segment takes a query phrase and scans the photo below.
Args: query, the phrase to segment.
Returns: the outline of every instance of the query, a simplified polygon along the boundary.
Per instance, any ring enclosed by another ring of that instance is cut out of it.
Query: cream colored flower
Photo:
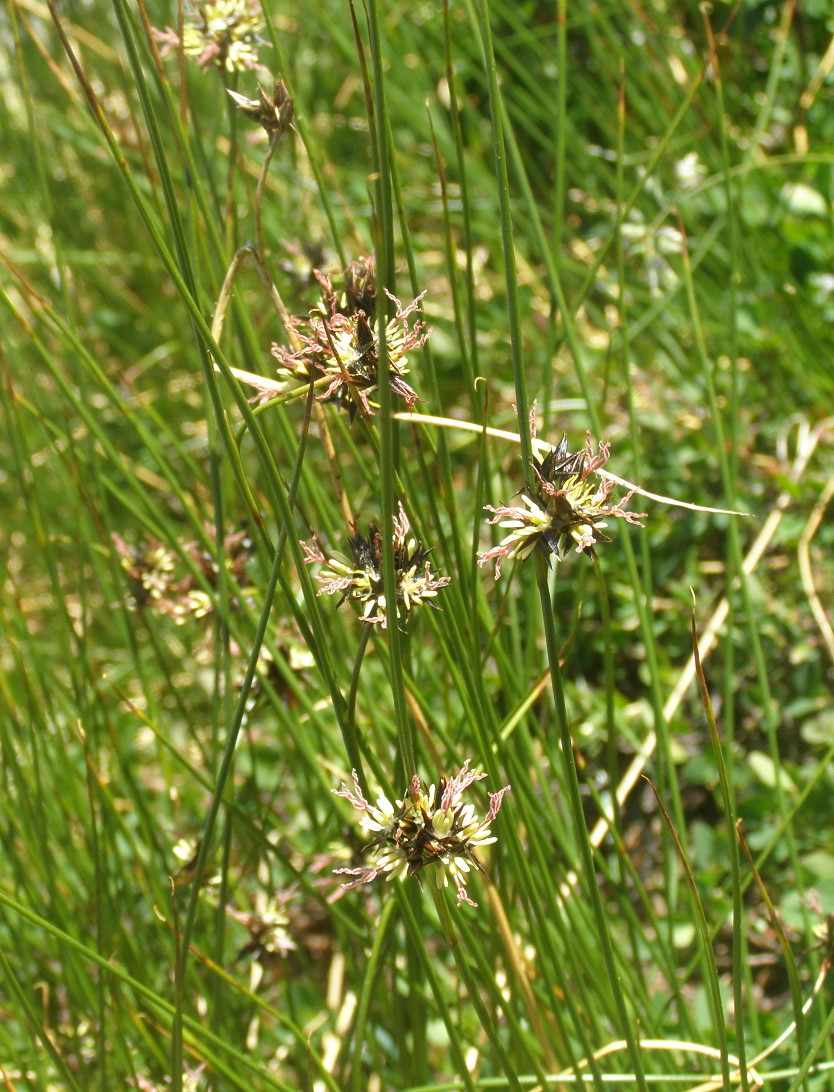
[[[163,46],[163,53],[181,47],[186,56],[195,57],[202,68],[216,67],[228,72],[263,68],[258,62],[258,48],[264,43],[259,34],[265,28],[258,0],[196,0],[191,5],[191,21],[183,26],[182,39],[169,26],[163,31],[154,30],[154,36]]]
[[[349,542],[354,562],[338,556],[326,558],[315,539],[308,543],[301,542],[307,563],[320,563],[325,566],[316,576],[322,587],[319,594],[341,594],[342,600],[349,599],[362,603],[361,620],[385,628],[390,620],[383,584],[382,536],[376,524],[369,524],[367,539],[360,534],[356,522]],[[396,587],[396,617],[404,623],[414,607],[435,597],[440,589],[448,585],[450,578],[438,576],[432,569],[428,558],[429,550],[410,535],[410,523],[400,503],[394,520],[392,541]]]
[[[613,483],[597,473],[609,458],[609,444],[599,443],[596,453],[588,432],[584,450],[575,454],[568,453],[566,436],[540,460],[534,457],[533,464],[537,484],[520,491],[521,504],[485,508],[495,516],[489,521],[510,532],[497,546],[479,554],[479,564],[495,559],[497,579],[503,559],[526,559],[537,548],[560,561],[572,547],[596,560],[595,543],[609,540],[601,532],[609,518],[622,518],[638,526],[645,513],[629,513],[623,509],[633,494],[629,493],[614,506],[607,501],[614,487]]]
[[[316,275],[322,290],[321,303],[306,317],[292,319],[295,336],[302,347],[293,352],[276,343],[271,349],[282,371],[305,383],[316,373],[331,378],[318,400],[336,404],[348,410],[353,417],[358,407],[365,416],[373,415],[369,397],[378,384],[379,350],[374,313],[376,306],[376,288],[373,263],[369,258],[352,264],[345,273],[345,293],[337,294],[327,276],[316,270]],[[422,320],[410,321],[411,314],[419,311],[423,293],[405,306],[386,290],[386,295],[396,306],[396,311],[385,327],[385,341],[389,367],[388,388],[411,409],[420,398],[403,377],[408,373],[408,354],[426,343],[431,331]]]
[[[473,782],[483,779],[487,775],[471,773],[468,760],[454,778],[441,778],[437,784],[424,788],[415,774],[404,798],[393,805],[382,795],[374,806],[365,799],[354,770],[352,791],[344,785],[336,794],[349,800],[353,807],[363,813],[362,827],[377,832],[370,845],[371,855],[369,865],[351,869],[337,869],[336,873],[353,877],[342,887],[349,889],[368,883],[384,873],[387,880],[404,879],[431,864],[437,864],[442,870],[442,885],[447,885],[450,876],[456,888],[458,905],[465,903],[475,906],[466,889],[467,878],[473,867],[484,871],[473,851],[496,841],[489,826],[496,816],[509,785],[489,796],[490,806],[486,816],[480,820],[473,804],[462,799],[464,793]]]

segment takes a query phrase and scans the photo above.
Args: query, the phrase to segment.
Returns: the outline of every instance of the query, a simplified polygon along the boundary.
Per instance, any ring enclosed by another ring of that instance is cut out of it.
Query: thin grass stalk
[[[522,342],[514,239],[505,146],[505,112],[499,85],[493,45],[488,0],[476,0],[476,11],[489,93],[492,141],[497,189],[507,297],[507,315],[519,431],[522,474],[525,480],[530,472],[532,453],[529,432],[529,405],[526,373],[522,356]]]
[[[461,545],[461,536],[456,532],[459,516],[453,469],[445,436],[440,436],[434,452],[435,474],[430,474],[420,449],[417,453],[422,473],[423,494],[431,511],[433,523],[447,555],[453,554],[458,572],[465,571]],[[412,296],[418,297],[420,286],[414,249],[411,239],[404,197],[396,158],[391,158],[393,195],[396,205],[400,231],[409,271]],[[431,395],[436,403],[441,402],[435,362],[429,341],[422,347],[421,358],[425,363]],[[438,476],[442,485],[442,494],[453,531],[451,536],[452,550],[448,550],[448,540],[442,529],[443,525],[439,511],[437,481]],[[454,256],[448,245],[448,229],[447,225],[447,265],[455,296]],[[420,490],[411,488],[409,500],[411,508],[416,505]],[[441,181],[441,189],[445,193],[445,182],[442,164],[438,161],[438,171]],[[388,146],[394,148],[394,139],[389,124],[387,134]],[[433,135],[433,125],[429,114],[429,125]],[[398,438],[400,435],[399,426],[394,425]],[[412,435],[416,437],[416,429],[412,428]],[[420,524],[415,529],[420,532]],[[430,536],[423,534],[425,540]]]
[[[743,567],[737,526],[730,520],[728,531],[731,568],[739,574],[740,587],[751,647],[755,664],[769,752],[774,770],[779,771],[780,755],[774,706],[759,630],[756,620],[758,612],[753,603],[747,578]],[[732,500],[735,484],[731,476],[712,365],[708,358],[686,246],[682,253],[688,300],[702,372],[705,381],[712,422],[716,432],[718,460],[725,492]],[[781,779],[776,775],[773,787],[777,810],[784,823],[785,839],[796,882],[800,884],[802,873],[794,831],[786,821],[787,803]],[[806,918],[806,934],[811,932]]]
[[[225,253],[233,253],[239,247],[239,227],[234,183],[237,172],[240,152],[239,137],[239,122],[238,109],[229,95],[224,95],[229,143],[227,155],[226,170],[225,200],[223,214],[223,221],[225,229],[224,248]],[[220,77],[221,86],[224,91],[226,77],[231,84],[231,90],[237,91],[237,73],[230,73],[225,77]]]
[[[732,491],[730,501],[736,503],[735,484],[738,479],[739,403],[738,326],[737,322],[740,251],[735,185],[730,176],[731,159],[720,61],[716,50],[713,70],[721,159],[725,177],[724,189],[727,205],[728,258],[730,271],[726,313],[727,340],[726,351],[730,363],[729,392],[727,403],[727,482]],[[736,643],[734,639],[738,598],[732,591],[740,575],[740,545],[737,540],[735,528],[731,528],[726,554],[728,586],[728,620],[724,650],[725,664],[723,719],[726,742],[723,752],[728,784],[734,784],[736,697]],[[733,902],[733,971],[734,1013],[747,1012],[755,1042],[761,1045],[760,1021],[757,1005],[745,1004],[744,992],[750,998],[754,990],[743,923],[742,881],[738,846],[731,833],[732,898]],[[739,1057],[744,1064],[746,1048],[743,1025],[740,1024]],[[749,1084],[745,1068],[742,1064],[742,1090],[746,1092]],[[705,12],[705,25],[710,26]],[[798,997],[794,993],[794,1006]]]
[[[780,81],[784,78],[786,53],[789,45],[789,33],[797,5],[797,0],[786,0],[782,7],[779,23],[773,34],[774,50],[767,67],[767,80],[765,88],[759,100],[760,106],[754,127],[748,138],[746,158],[750,160],[754,159],[760,150],[763,136],[769,128],[779,92]],[[706,12],[704,16],[708,20]]]
[[[599,607],[603,639],[603,673],[605,692],[605,728],[609,794],[610,798],[611,827],[621,830],[621,815],[615,789],[618,779],[618,742],[614,706],[616,687],[612,641],[612,621],[607,586],[600,566],[595,566],[594,571],[597,601]]]
[[[713,1025],[713,1033],[719,1048],[723,1088],[726,1092],[730,1092],[732,1085],[725,1027],[725,1020],[717,971],[715,967],[711,936],[705,913],[697,888],[696,882],[684,849],[671,818],[653,784],[649,782],[664,820],[672,835],[688,884],[701,943],[701,961]]]
[[[346,715],[346,721],[351,727],[355,725],[356,704],[361,668],[368,642],[373,629],[372,623],[365,623],[362,630],[351,679],[347,702]]]
[[[824,1049],[829,1046],[834,1025],[834,1006],[828,1013],[817,1035],[809,1047],[806,1055],[789,1087],[787,1092],[797,1092],[804,1086],[812,1070],[815,1060]]]
[[[454,235],[450,210],[447,172],[431,111],[427,104],[427,118],[431,136],[443,210],[443,232],[447,275],[449,279],[451,301],[454,315],[454,323],[466,385],[472,395],[476,392],[475,373],[469,351],[469,344],[466,334],[464,311],[465,301],[462,305],[460,297],[461,292],[457,267],[456,242]],[[459,126],[453,130],[455,137],[459,140]],[[449,68],[447,63],[447,82]],[[448,0],[444,6],[448,8]],[[458,148],[459,156],[462,151]],[[445,11],[446,18],[449,12]]]
[[[736,838],[747,860],[759,892],[766,907],[771,924],[778,940],[788,978],[794,1013],[794,1020],[797,1037],[797,1047],[798,1061],[801,1066],[803,1056],[807,1051],[807,1045],[805,1041],[804,1010],[801,985],[795,959],[778,913],[760,873],[756,867],[752,854],[742,831],[742,820],[736,819],[735,826]],[[758,1055],[754,1063],[758,1062]]]
[[[569,725],[553,616],[551,596],[547,580],[547,565],[545,559],[536,554],[537,576],[544,630],[564,773],[564,779],[576,834],[576,840],[585,877],[603,960],[623,1035],[628,1044],[629,1056],[641,1092],[645,1092],[646,1086],[638,1045],[634,1037],[614,961],[613,951],[604,908],[598,888],[592,852],[582,806],[578,776]]]
[[[420,281],[414,249],[409,228],[409,219],[399,171],[395,157],[390,158],[393,199],[396,207],[401,237],[409,273],[411,294],[416,298],[420,292]],[[453,526],[457,525],[458,509],[453,481],[453,471],[445,436],[439,436],[435,454],[447,507]],[[434,357],[430,341],[421,348],[421,358],[425,363],[430,392],[435,402],[440,403],[440,394]],[[423,481],[429,504],[437,517],[436,483],[424,475]],[[453,271],[454,256],[447,246],[447,265],[453,286],[455,282]],[[395,147],[394,138],[388,118],[386,136],[389,149]],[[445,182],[442,164],[438,162],[441,189],[445,191]],[[440,520],[435,517],[435,526],[440,527]],[[433,135],[432,121],[429,114],[429,125]],[[459,536],[454,536],[455,543],[459,542]],[[462,560],[458,557],[458,566]]]
[[[117,758],[120,770],[128,787],[132,804],[140,819],[145,847],[149,846],[153,852],[151,859],[152,866],[148,871],[148,875],[152,896],[160,906],[170,896],[170,888],[166,888],[160,877],[165,875],[165,862],[164,853],[155,821],[144,795],[134,778],[119,742],[117,731],[112,719],[107,716],[107,729],[110,747]],[[135,837],[125,829],[122,822],[120,832],[131,844]],[[118,819],[118,810],[112,800],[108,799],[111,815]],[[134,856],[137,860],[141,856],[138,845],[135,846]],[[103,701],[103,693],[98,700]],[[210,788],[208,780],[205,787]]]
[[[315,149],[313,139],[305,118],[303,108],[299,110],[297,102],[293,120],[293,125],[297,132],[311,168],[316,185],[318,198],[321,202],[331,233],[331,238],[338,255],[340,265],[345,269],[349,263],[342,239],[340,227],[334,211],[329,188],[325,181],[320,161]],[[272,12],[269,4],[261,0],[261,10],[272,49],[277,62],[277,71],[286,74],[289,69],[281,42],[281,37],[276,31]]]
[[[367,961],[352,1031],[354,1041],[352,1059],[351,1086],[352,1092],[362,1092],[367,1087],[365,1082],[362,1061],[368,1015],[372,993],[379,983],[382,966],[383,946],[389,942],[388,932],[392,922],[393,912],[397,906],[396,900],[390,898],[382,908],[374,935],[373,942]]]
[[[469,1070],[465,1055],[465,1045],[461,1039],[461,1029],[453,1017],[448,1001],[448,996],[442,987],[442,981],[425,947],[423,928],[419,922],[413,906],[406,892],[397,887],[395,891],[398,908],[403,916],[405,926],[411,936],[415,952],[421,960],[421,970],[425,980],[435,999],[438,1012],[448,1035],[453,1062],[457,1069],[462,1086],[469,1092],[476,1092],[476,1085]]]
[[[713,753],[717,768],[728,835],[733,905],[734,909],[734,969],[741,956],[736,959],[735,951],[744,952],[741,917],[741,874],[738,841],[733,835],[736,830],[737,815],[722,744],[715,719],[708,687],[700,660],[695,619],[693,611],[692,624],[692,640],[696,674],[703,708],[709,730]],[[741,975],[733,983],[735,1007],[736,1042],[735,1051],[740,1063],[741,1085],[743,1092],[748,1092],[749,1086],[746,1062],[746,1049],[743,1016],[745,1009]]]
[[[419,972],[426,946],[425,937],[418,939],[406,930],[405,937],[405,954],[406,966],[415,968],[417,972],[409,974],[408,982],[403,994],[403,1018],[401,1022],[408,1044],[408,1070],[414,1082],[425,1082],[430,1076],[428,1052],[429,1033],[429,1012],[425,1002],[425,981]],[[421,890],[415,884],[408,893],[419,921],[425,921],[425,901]]]
[[[218,435],[212,417],[207,414],[209,438],[209,469],[215,539],[213,550],[217,570],[216,605],[213,632],[214,685],[212,699],[212,728],[213,744],[212,765],[216,762],[220,731],[220,721],[230,723],[232,710],[231,701],[232,696],[228,617],[230,612],[229,580],[224,556],[225,508],[219,461],[220,448]]]
[[[367,19],[373,80],[368,92],[373,102],[373,111],[368,121],[374,134],[375,206],[374,234],[378,284],[377,305],[378,388],[379,397],[380,503],[382,524],[385,529],[382,538],[383,582],[388,614],[389,668],[398,739],[398,756],[404,780],[417,772],[413,730],[410,725],[404,695],[403,672],[405,641],[399,629],[393,545],[390,529],[396,508],[394,475],[399,456],[395,423],[392,418],[392,397],[389,384],[391,372],[386,330],[390,304],[382,289],[394,290],[394,237],[393,170],[385,89],[382,38],[383,25],[377,0],[368,0]]]
[[[280,139],[280,134],[276,132],[270,134],[261,170],[258,179],[253,207],[254,221],[255,249],[259,255],[264,255],[263,227],[262,223],[263,203],[266,183],[270,164]]]
[[[181,935],[176,944],[177,962],[174,985],[181,990],[184,982],[187,956],[196,919],[200,891],[211,845],[214,827],[225,796],[234,761],[235,751],[246,710],[246,704],[256,671],[283,563],[283,554],[290,526],[288,521],[278,536],[272,567],[264,593],[261,615],[253,642],[233,719],[229,725],[228,734],[194,867],[194,873]],[[181,1092],[183,1011],[178,1003],[172,1030],[172,1086],[175,1092]],[[287,494],[287,508],[292,512],[303,462],[312,403],[312,387],[310,388],[305,425],[300,438],[293,478]],[[343,721],[349,758],[354,768],[361,773],[362,767],[355,739],[348,724]]]
[[[470,400],[474,417],[479,419],[486,411],[485,397],[480,395],[476,377],[479,373],[479,350],[477,340],[477,329],[473,251],[472,216],[470,204],[468,173],[466,165],[461,128],[460,111],[452,53],[452,36],[450,23],[449,0],[443,0],[443,11],[444,66],[450,103],[451,125],[456,158],[457,180],[461,190],[462,238],[466,259],[466,273],[465,278],[468,349],[464,355],[470,366],[473,379]]]
[[[18,20],[18,6],[16,0],[12,0],[7,7],[14,46],[17,76],[23,93],[23,107],[26,114],[29,143],[33,153],[33,158],[42,207],[45,211],[45,217],[50,226],[50,244],[54,253],[54,270],[57,277],[65,312],[74,324],[77,320],[75,302],[71,291],[67,265],[63,253],[62,234],[59,230],[47,172],[47,161],[40,130],[35,121],[34,105],[36,100],[23,54],[23,46],[20,36]]]
[[[567,300],[558,266],[557,255],[547,239],[525,165],[524,158],[509,122],[505,108],[502,103],[502,115],[504,122],[510,161],[523,198],[537,245],[537,252],[545,267],[547,284],[551,297],[551,303],[561,319],[565,340],[569,349],[593,431],[599,434],[601,430],[599,410],[599,398],[592,389],[580,336],[576,330],[575,312],[580,308],[577,304],[575,309]],[[520,434],[525,430],[520,422]]]
[[[556,62],[557,66],[557,96],[554,117],[553,142],[554,183],[553,200],[553,245],[552,250],[555,262],[559,260],[563,244],[562,234],[565,222],[566,169],[566,152],[568,135],[567,118],[568,65],[567,50],[568,4],[567,0],[555,0],[555,16],[557,35]]]
[[[94,757],[90,752],[90,737],[96,747],[98,732],[98,718],[89,717],[84,723],[92,730],[81,739],[85,761],[85,784],[89,817],[89,832],[90,852],[94,873],[95,907],[95,934],[97,950],[104,951],[113,950],[115,946],[110,929],[106,928],[105,919],[113,912],[109,894],[107,858],[100,832],[96,803],[96,779],[93,773]],[[97,1026],[96,1031],[96,1055],[102,1090],[106,1089],[107,1083],[111,1078],[107,1047],[109,1036],[109,1016],[106,983],[103,975],[94,975],[94,985],[97,994],[96,1003]]]

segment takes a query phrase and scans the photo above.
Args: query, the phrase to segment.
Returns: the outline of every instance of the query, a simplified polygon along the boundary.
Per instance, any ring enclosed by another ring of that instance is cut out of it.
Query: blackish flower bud
[[[376,311],[377,288],[376,283],[375,259],[372,254],[369,258],[360,258],[350,264],[345,274],[345,289],[346,311],[351,316],[360,310],[372,321]]]

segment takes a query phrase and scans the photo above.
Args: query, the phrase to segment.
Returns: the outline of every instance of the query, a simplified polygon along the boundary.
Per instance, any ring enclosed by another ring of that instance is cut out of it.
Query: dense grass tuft
[[[628,1085],[816,1091],[831,1086],[834,831],[832,432],[834,273],[830,17],[823,4],[647,5],[504,2],[302,7],[232,0],[64,3],[11,0],[2,16],[2,351],[0,673],[2,772],[0,902],[0,1070],[8,1089],[473,1089]]]

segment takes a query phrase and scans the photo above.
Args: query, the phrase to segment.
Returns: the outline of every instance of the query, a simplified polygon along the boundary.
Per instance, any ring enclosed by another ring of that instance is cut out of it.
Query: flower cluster
[[[340,604],[347,598],[362,603],[361,621],[387,628],[389,616],[383,584],[382,536],[376,524],[369,524],[367,539],[358,532],[358,524],[353,522],[353,535],[348,539],[354,562],[338,556],[327,560],[315,538],[309,543],[302,542],[306,563],[321,563],[327,566],[316,575],[322,586],[318,594],[341,594]],[[392,540],[396,587],[396,618],[404,623],[413,607],[436,596],[438,589],[445,587],[450,581],[448,577],[440,577],[432,570],[428,557],[429,550],[414,538],[409,538],[410,523],[400,503],[398,516],[393,517],[393,533]]]
[[[154,36],[163,46],[163,52],[181,47],[186,56],[196,57],[201,68],[217,67],[227,72],[233,72],[261,68],[258,62],[258,48],[265,43],[259,36],[264,24],[258,0],[196,0],[191,4],[192,20],[183,27],[182,39],[168,26],[164,31],[154,30]]]
[[[479,554],[479,565],[494,559],[497,579],[503,559],[525,559],[537,548],[560,561],[574,544],[578,552],[586,552],[596,561],[595,543],[608,540],[601,532],[608,518],[622,518],[638,526],[645,514],[623,511],[634,492],[630,492],[614,506],[607,504],[614,483],[598,473],[609,458],[609,444],[600,443],[595,453],[590,436],[587,432],[585,448],[576,454],[569,453],[566,434],[541,460],[534,458],[533,462],[536,484],[520,491],[521,504],[485,508],[495,514],[490,521],[511,532],[497,546]]]
[[[258,99],[250,99],[228,88],[227,92],[241,111],[248,119],[261,125],[270,136],[280,139],[289,127],[294,117],[294,102],[283,79],[279,79],[274,82],[272,93],[268,93],[262,86],[258,85]]]
[[[194,541],[179,544],[179,556],[187,558],[203,579],[202,583],[193,571],[183,571],[178,564],[178,554],[151,536],[147,536],[142,546],[131,546],[114,533],[112,539],[122,569],[128,579],[128,603],[131,609],[139,611],[149,608],[182,624],[190,618],[203,618],[213,611],[213,599],[204,587],[216,588],[219,574],[216,558]],[[223,553],[227,571],[237,586],[245,591],[249,583],[247,568],[253,550],[248,531],[229,532],[224,538]]]
[[[227,914],[243,925],[250,935],[250,939],[239,951],[238,958],[249,956],[263,964],[269,963],[272,957],[282,957],[298,947],[289,934],[290,919],[286,911],[286,899],[266,895],[263,891],[257,891],[255,898],[255,908],[252,912],[241,911],[231,906],[226,907]]]
[[[175,583],[176,555],[159,541],[148,535],[141,547],[130,546],[114,532],[112,538],[122,569],[128,581],[128,604],[132,610],[140,611],[147,607],[167,602],[168,592]]]
[[[394,804],[381,794],[374,805],[365,800],[355,770],[353,774],[353,791],[344,785],[336,794],[347,799],[356,810],[363,813],[361,826],[373,836],[368,848],[372,849],[371,863],[363,867],[336,870],[336,874],[353,877],[342,886],[347,889],[369,883],[384,873],[386,880],[407,878],[433,863],[441,866],[443,886],[447,886],[449,875],[455,884],[458,904],[477,905],[466,892],[466,880],[473,866],[483,872],[483,868],[474,851],[497,840],[490,833],[489,825],[495,819],[509,785],[489,796],[490,806],[485,817],[479,820],[473,804],[463,802],[463,794],[473,782],[483,779],[487,775],[470,772],[468,760],[454,778],[439,778],[438,784],[424,788],[416,774],[403,798]]]
[[[307,316],[290,319],[295,339],[301,347],[293,351],[274,343],[271,350],[282,371],[298,382],[308,382],[313,375],[330,379],[319,399],[348,409],[352,417],[359,407],[365,416],[373,413],[368,397],[378,384],[379,350],[375,320],[377,305],[377,288],[373,258],[363,258],[351,264],[344,274],[345,286],[343,292],[336,292],[329,277],[318,270],[314,271],[321,290],[321,301]],[[422,320],[409,323],[410,315],[419,310],[424,293],[405,306],[386,290],[386,294],[396,307],[395,313],[385,326],[385,339],[389,365],[389,390],[412,408],[420,399],[404,378],[408,371],[407,354],[425,344],[431,332]]]

